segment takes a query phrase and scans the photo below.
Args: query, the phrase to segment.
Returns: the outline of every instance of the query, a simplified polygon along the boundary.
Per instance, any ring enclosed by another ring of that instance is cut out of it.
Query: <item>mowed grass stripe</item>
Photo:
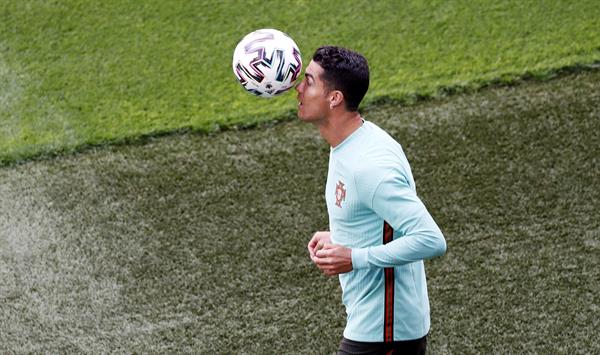
[[[147,144],[96,149],[82,154],[1,169],[0,234],[2,277],[12,281],[2,287],[0,349],[11,352],[110,352],[289,353],[326,354],[334,352],[345,322],[337,279],[322,277],[308,260],[306,242],[314,231],[328,227],[323,192],[329,151],[312,126],[293,121],[275,126],[209,136],[190,134],[150,140]],[[370,108],[364,116],[390,131],[403,145],[413,168],[419,194],[442,228],[449,244],[446,256],[426,262],[432,311],[432,328],[429,346],[431,353],[598,353],[600,348],[596,333],[598,328],[600,223],[596,217],[599,209],[600,71],[565,76],[548,82],[492,89],[406,107],[390,104]],[[9,245],[21,235],[28,235],[33,254],[21,255]],[[40,305],[50,310],[42,315]]]
[[[76,150],[87,145],[131,140],[141,136],[184,130],[211,132],[227,127],[252,125],[281,118],[295,108],[294,93],[272,100],[259,100],[245,92],[235,80],[231,67],[231,56],[236,44],[246,33],[261,28],[277,28],[291,35],[299,45],[307,64],[314,49],[326,43],[347,46],[365,54],[371,63],[373,81],[367,102],[390,98],[408,101],[451,91],[472,89],[498,82],[509,82],[525,76],[548,77],[561,68],[600,61],[598,16],[600,3],[595,0],[537,2],[507,1],[498,2],[453,0],[449,1],[352,1],[294,2],[224,1],[220,2],[108,1],[97,2],[73,0],[59,2],[4,0],[0,8],[0,59],[19,82],[22,92],[10,109],[0,108],[0,148],[0,165],[41,155]],[[11,111],[18,119],[10,121]],[[330,14],[336,14],[333,24]]]

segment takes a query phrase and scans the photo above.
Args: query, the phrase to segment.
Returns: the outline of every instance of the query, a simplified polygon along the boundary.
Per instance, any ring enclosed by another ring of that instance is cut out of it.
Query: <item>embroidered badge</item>
[[[346,189],[344,188],[344,184],[340,179],[336,185],[335,195],[336,199],[336,206],[342,208],[341,202],[345,201],[346,194]]]

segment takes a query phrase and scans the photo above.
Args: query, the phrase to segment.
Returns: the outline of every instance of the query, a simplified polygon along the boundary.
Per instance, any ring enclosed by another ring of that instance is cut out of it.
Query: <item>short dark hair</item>
[[[357,111],[360,103],[364,97],[368,89],[369,83],[369,70],[366,58],[362,55],[349,49],[333,46],[322,46],[316,50],[313,56],[313,61],[319,64],[324,70],[322,77],[330,90],[339,90],[344,94],[346,109],[349,111]]]

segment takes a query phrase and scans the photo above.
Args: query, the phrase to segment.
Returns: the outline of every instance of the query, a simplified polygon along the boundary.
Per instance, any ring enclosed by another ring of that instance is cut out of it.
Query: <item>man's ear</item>
[[[329,97],[330,105],[330,109],[332,109],[342,104],[344,99],[344,96],[342,92],[338,90],[335,90],[330,93]]]

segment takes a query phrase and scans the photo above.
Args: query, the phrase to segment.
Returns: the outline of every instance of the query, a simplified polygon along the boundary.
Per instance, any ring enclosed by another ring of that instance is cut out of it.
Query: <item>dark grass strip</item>
[[[341,336],[344,320],[337,280],[322,277],[310,263],[305,244],[314,231],[328,226],[323,195],[328,149],[312,127],[291,121],[277,125],[211,135],[187,134],[150,138],[142,144],[96,147],[74,155],[0,168],[0,352],[100,353],[105,352],[288,353],[327,354],[333,352]],[[597,333],[599,318],[600,186],[600,71],[570,74],[551,81],[496,88],[403,106],[393,103],[368,108],[364,116],[390,131],[403,145],[412,165],[419,193],[447,236],[448,254],[427,263],[432,312],[431,353],[600,353]]]

